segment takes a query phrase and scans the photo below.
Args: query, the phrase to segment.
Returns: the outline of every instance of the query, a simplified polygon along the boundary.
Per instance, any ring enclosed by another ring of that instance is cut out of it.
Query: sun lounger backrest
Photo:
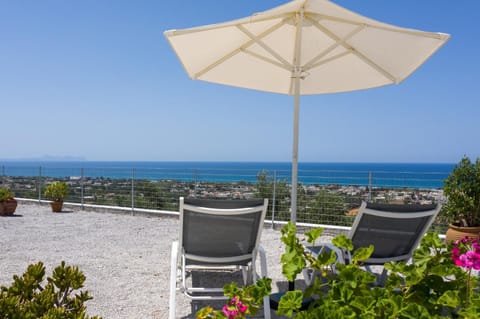
[[[374,245],[374,251],[367,263],[377,264],[382,264],[388,261],[407,260],[412,256],[414,250],[440,210],[440,205],[404,205],[363,203],[358,213],[349,235],[353,241],[355,249],[359,247],[365,247],[370,245]]]
[[[185,199],[180,201],[180,216],[182,227],[180,242],[186,256],[187,263],[216,264],[245,264],[252,260],[252,254],[258,247],[266,211],[266,200],[262,199],[256,200],[213,200]]]

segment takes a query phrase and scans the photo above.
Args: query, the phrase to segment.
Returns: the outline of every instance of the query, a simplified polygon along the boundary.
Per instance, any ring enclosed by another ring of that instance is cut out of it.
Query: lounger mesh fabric
[[[428,205],[406,204],[407,205],[369,203],[363,202],[361,206],[350,231],[348,237],[352,239],[354,250],[363,247],[374,246],[374,250],[370,258],[362,262],[366,265],[382,265],[389,261],[407,261],[412,257],[414,249],[417,247],[419,242],[432,223],[441,208],[441,204]],[[334,250],[337,256],[337,262],[344,263],[348,263],[350,258],[350,254],[328,243],[320,245],[309,246],[305,247],[315,256],[323,252],[327,253]],[[308,271],[304,271],[304,277],[308,284],[313,281],[314,272]],[[380,278],[380,285],[385,278],[386,274],[385,269]]]
[[[372,215],[370,214],[363,214],[355,231],[352,236],[352,240],[354,245],[354,249],[361,247],[366,247],[373,244],[375,249],[370,258],[391,258],[410,254],[412,247],[416,244],[419,234],[423,234],[423,231],[431,221],[431,216],[404,218],[396,218]],[[393,205],[368,203],[365,208],[385,212],[408,214],[434,210],[437,205]]]
[[[184,228],[182,241],[185,254],[190,255],[196,255],[206,257],[229,257],[253,254],[252,253],[256,243],[258,231],[262,216],[258,213],[254,213],[238,215],[232,214],[228,215],[224,214],[220,215],[208,214],[192,211],[184,208],[183,219]],[[250,207],[257,207],[263,205],[263,199],[257,200],[214,200],[205,200],[185,199],[185,204],[203,207],[226,209],[230,209]],[[231,264],[240,265],[245,265],[251,261],[251,257],[246,257],[243,262],[232,262]],[[195,260],[187,257],[187,264],[196,264]],[[213,245],[205,245],[205,243],[216,243]]]

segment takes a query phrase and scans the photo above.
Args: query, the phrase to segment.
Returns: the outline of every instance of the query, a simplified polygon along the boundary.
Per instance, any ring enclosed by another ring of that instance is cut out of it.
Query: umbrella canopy
[[[297,175],[298,159],[298,129],[299,95],[305,95],[343,92],[371,88],[400,83],[412,73],[445,43],[451,36],[441,33],[426,32],[398,27],[371,19],[350,11],[327,0],[296,0],[275,8],[238,20],[188,29],[166,31],[165,35],[189,76],[193,79],[263,91],[292,95],[295,97],[294,108],[292,171],[291,218],[292,222],[296,221]]]

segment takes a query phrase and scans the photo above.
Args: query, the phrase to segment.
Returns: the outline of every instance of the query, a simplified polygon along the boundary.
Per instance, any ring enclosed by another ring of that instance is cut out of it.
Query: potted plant
[[[4,187],[0,187],[0,215],[13,215],[15,211],[17,206],[17,202],[14,198],[14,193],[10,190],[8,186],[2,186]]]
[[[447,232],[447,241],[453,241],[465,237],[468,233],[475,237],[480,231],[480,157],[473,163],[466,155],[454,168],[452,172],[444,182],[444,194],[447,198],[447,202],[444,206],[444,215],[449,223],[449,228]]]
[[[51,204],[52,210],[54,212],[59,212],[62,210],[64,197],[65,198],[67,196],[68,190],[67,185],[65,182],[55,181],[47,186],[44,193],[45,197],[53,201],[49,204]]]

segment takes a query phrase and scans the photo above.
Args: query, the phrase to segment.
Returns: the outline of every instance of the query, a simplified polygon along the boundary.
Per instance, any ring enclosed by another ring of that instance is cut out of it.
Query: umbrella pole
[[[299,110],[300,88],[300,81],[302,77],[301,58],[301,39],[304,13],[302,7],[296,15],[296,35],[295,40],[294,63],[294,67],[292,76],[294,80],[294,112],[293,135],[292,165],[292,178],[291,201],[291,217],[290,221],[295,225],[297,220],[297,195],[298,173],[298,151],[299,129]]]
[[[300,77],[296,76],[294,81],[295,83],[294,115],[293,132],[293,139],[292,162],[292,175],[291,204],[291,221],[295,226],[297,218],[297,197],[298,175],[298,151],[299,129],[299,115],[300,83]]]

